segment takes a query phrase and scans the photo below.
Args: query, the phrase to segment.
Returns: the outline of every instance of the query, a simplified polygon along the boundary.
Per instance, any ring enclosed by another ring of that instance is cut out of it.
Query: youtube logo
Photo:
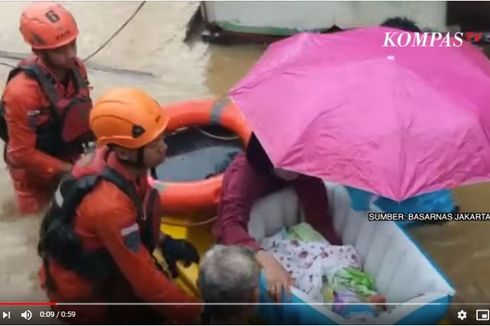
[[[10,311],[7,312],[3,312],[2,314],[2,318],[5,319],[7,318],[8,319],[12,318],[10,316]]]

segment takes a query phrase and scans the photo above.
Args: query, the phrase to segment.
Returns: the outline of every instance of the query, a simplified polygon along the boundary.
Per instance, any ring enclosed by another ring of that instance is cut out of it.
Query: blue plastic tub
[[[349,187],[345,187],[351,199],[352,208],[359,211],[372,210],[379,210],[383,212],[392,213],[447,213],[454,212],[457,208],[452,192],[449,190],[441,190],[419,195],[405,200],[401,202],[397,202],[388,198],[377,196],[362,190]],[[405,226],[422,224],[425,222],[417,221],[397,221],[398,225]]]
[[[423,250],[409,237],[403,229],[394,222],[388,221],[369,221],[365,212],[355,211],[351,206],[351,199],[345,187],[332,184],[326,184],[328,190],[330,209],[333,215],[336,230],[342,237],[343,243],[353,245],[358,252],[363,264],[363,270],[373,275],[378,291],[386,297],[388,304],[388,310],[378,315],[371,323],[380,324],[436,324],[444,318],[455,291],[442,272]],[[330,307],[312,302],[303,292],[293,288],[292,303],[284,305],[274,305],[267,296],[263,279],[262,281],[261,302],[270,304],[260,306],[259,311],[263,323],[276,324],[348,324],[353,322],[332,311]],[[248,230],[257,239],[274,234],[284,226],[290,226],[303,220],[301,214],[294,215],[290,212],[299,212],[294,195],[291,191],[279,199],[280,195],[275,195],[277,200],[283,200],[281,205],[273,205],[270,200],[267,207],[253,210]]]

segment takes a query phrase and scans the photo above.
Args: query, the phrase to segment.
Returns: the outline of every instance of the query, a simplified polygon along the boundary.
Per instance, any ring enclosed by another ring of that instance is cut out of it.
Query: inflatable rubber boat
[[[250,136],[251,132],[244,118],[238,108],[226,98],[218,100],[206,99],[188,101],[170,104],[164,107],[167,111],[169,115],[169,122],[167,130],[171,138],[173,134],[190,127],[218,126],[230,131],[238,137],[242,145],[246,145]],[[159,191],[160,199],[166,212],[173,214],[187,214],[195,212],[215,212],[221,190],[222,178],[222,173],[218,175],[199,180],[172,182],[159,180],[155,175],[149,178],[150,184]]]

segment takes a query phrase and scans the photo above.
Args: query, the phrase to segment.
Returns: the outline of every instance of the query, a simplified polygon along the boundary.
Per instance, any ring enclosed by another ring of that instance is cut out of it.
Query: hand
[[[277,261],[273,255],[262,250],[260,250],[256,255],[257,260],[264,270],[266,278],[269,293],[276,302],[280,302],[284,293],[288,299],[290,296],[290,288],[293,284],[293,280],[289,273],[285,270],[283,266]]]
[[[199,263],[199,255],[195,247],[188,241],[179,239],[175,239],[166,234],[161,244],[161,248],[163,256],[169,267],[169,269],[173,277],[178,277],[177,267],[176,265],[177,261],[182,261],[185,267],[191,266],[191,263]]]

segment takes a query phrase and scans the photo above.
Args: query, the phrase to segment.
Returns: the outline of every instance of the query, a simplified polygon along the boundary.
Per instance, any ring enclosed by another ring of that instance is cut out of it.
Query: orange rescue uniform
[[[40,124],[45,123],[49,116],[39,114],[40,109],[49,107],[50,103],[41,88],[38,82],[23,72],[20,72],[8,82],[3,95],[3,99],[5,110],[5,118],[8,128],[9,141],[7,145],[6,158],[13,182],[19,210],[21,214],[37,213],[48,203],[58,182],[59,177],[64,171],[65,163],[71,163],[78,157],[57,157],[44,153],[36,148],[36,132],[35,127]],[[78,92],[74,81],[72,77],[66,86],[54,77],[39,57],[34,56],[26,61],[39,67],[41,71],[46,72],[52,82],[59,98],[69,99]],[[78,60],[76,66],[87,83],[87,72],[83,63]]]
[[[55,289],[46,289],[50,300],[57,302],[133,302],[137,301],[167,303],[177,303],[173,305],[150,306],[167,323],[189,323],[197,320],[202,310],[196,299],[187,295],[157,268],[148,249],[137,241],[129,245],[124,231],[138,226],[136,206],[114,183],[102,180],[82,200],[76,211],[74,222],[75,233],[79,236],[83,250],[90,251],[103,248],[108,252],[116,265],[117,273],[101,282],[95,282],[63,267],[52,259],[49,259],[49,276]],[[112,322],[121,323],[130,321],[132,316],[142,323],[149,314],[136,312],[129,307],[99,306],[76,306],[72,307],[59,306],[54,309],[77,310],[77,318],[67,318],[66,322],[87,323],[101,323]],[[135,187],[141,200],[145,202],[150,189],[146,176],[134,179],[107,148],[98,149],[90,164],[83,166],[79,162],[74,168],[72,174],[76,177],[100,173],[105,165],[115,170]],[[42,286],[46,288],[47,275],[44,264],[40,272]],[[153,223],[153,231],[159,235],[159,218],[157,223]],[[154,217],[149,216],[146,218],[156,218],[159,213],[157,208]],[[195,305],[184,305],[187,303],[195,303]]]

